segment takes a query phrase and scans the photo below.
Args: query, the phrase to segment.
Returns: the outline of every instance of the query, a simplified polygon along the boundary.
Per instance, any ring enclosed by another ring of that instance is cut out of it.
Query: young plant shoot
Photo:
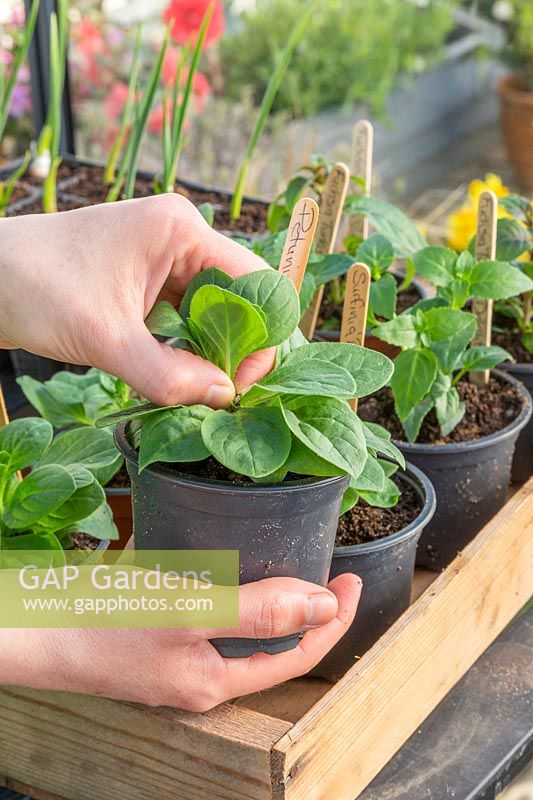
[[[113,183],[109,191],[106,201],[111,202],[118,200],[121,196],[125,199],[130,199],[134,196],[135,184],[142,145],[150,113],[159,84],[165,54],[169,43],[170,29],[167,27],[163,42],[149,76],[148,81],[141,96],[134,95],[133,120],[125,150],[123,154]]]
[[[251,162],[258,142],[266,123],[276,96],[294,51],[302,37],[313,12],[318,4],[318,0],[309,0],[291,32],[286,45],[281,54],[266,88],[255,125],[252,131],[245,156],[240,167],[232,199],[230,213],[232,220],[238,220],[240,216],[246,181]]]
[[[276,345],[278,349],[275,369],[235,399],[231,409],[215,411],[202,405],[160,408],[149,403],[97,420],[97,426],[132,421],[130,431],[139,450],[139,471],[156,462],[189,464],[212,457],[232,473],[263,484],[279,484],[290,474],[319,477],[350,475],[353,492],[381,492],[386,485],[387,474],[376,453],[382,453],[402,462],[401,456],[381,429],[363,424],[349,406],[348,400],[369,394],[385,384],[392,374],[392,362],[382,354],[349,344],[308,343],[297,327],[300,315],[298,295],[290,279],[270,268],[234,279],[214,267],[194,277],[177,311],[168,303],[158,303],[145,321],[152,333],[175,338],[177,346],[186,347],[222,368],[233,380],[241,360],[256,351]]]
[[[57,196],[56,187],[58,170],[61,163],[61,158],[59,154],[62,119],[61,113],[65,78],[68,34],[68,0],[58,0],[57,7],[57,13],[50,14],[50,82],[46,120],[38,139],[36,147],[36,156],[31,165],[32,173],[37,177],[43,178],[43,187],[42,208],[45,213],[53,213],[57,211]]]
[[[206,35],[213,15],[214,7],[212,2],[208,7],[198,32],[195,44],[188,62],[189,48],[185,48],[181,58],[177,59],[177,64],[171,96],[166,91],[163,96],[163,171],[160,183],[155,186],[157,193],[173,192],[178,169],[179,158],[184,145],[185,123],[192,96],[193,83],[198,67]],[[180,93],[182,89],[182,77],[184,69],[187,70],[183,88],[183,94],[180,100]],[[170,103],[170,115],[168,112]]]
[[[74,429],[54,437],[52,425],[42,418],[24,418],[12,422],[0,429],[0,550],[36,550],[61,551],[72,547],[72,536],[77,533],[86,533],[97,539],[117,539],[118,534],[98,478],[116,459],[116,451],[110,436],[94,428]],[[31,472],[22,478],[20,472],[31,466]]]
[[[141,55],[142,33],[142,25],[138,24],[136,31],[135,42],[127,96],[121,118],[119,130],[114,140],[109,152],[104,171],[103,177],[105,185],[110,185],[114,183],[118,163],[129,135],[133,120]]]
[[[0,181],[0,217],[4,216],[6,209],[10,202],[17,183],[26,172],[31,159],[31,153],[27,151],[20,165],[7,179]]]
[[[14,90],[17,83],[18,75],[22,66],[26,59],[37,20],[39,8],[39,0],[33,0],[29,13],[26,18],[24,27],[21,33],[20,39],[17,43],[12,60],[8,67],[5,59],[0,59],[0,141],[2,140],[9,114]]]
[[[413,260],[417,272],[433,282],[437,289],[437,297],[419,302],[406,312],[372,330],[375,336],[403,350],[395,360],[395,368],[391,383],[396,412],[401,422],[408,441],[416,441],[423,421],[430,410],[434,409],[443,436],[448,435],[462,419],[465,409],[456,387],[458,382],[469,372],[479,372],[492,369],[511,356],[498,346],[469,346],[476,334],[477,324],[475,316],[461,309],[472,299],[499,300],[533,289],[533,282],[517,268],[505,262],[483,261],[477,263],[469,252],[458,253],[443,247],[427,247],[414,255]]]

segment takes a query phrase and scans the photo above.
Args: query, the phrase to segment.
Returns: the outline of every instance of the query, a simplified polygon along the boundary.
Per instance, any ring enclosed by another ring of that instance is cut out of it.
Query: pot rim
[[[335,546],[333,553],[333,558],[339,558],[371,552],[383,549],[408,539],[416,532],[421,531],[429,523],[435,512],[437,503],[435,490],[432,483],[422,470],[407,461],[405,471],[397,473],[399,478],[417,489],[423,497],[423,506],[419,513],[411,523],[397,532],[370,542],[365,542],[354,545]]]
[[[499,368],[507,373],[511,373],[511,376],[514,377],[512,373],[516,372],[518,373],[533,374],[533,362],[505,362]]]
[[[315,486],[321,486],[334,485],[348,480],[348,476],[344,475],[339,476],[318,478],[312,477],[277,484],[265,485],[235,485],[225,481],[209,479],[200,479],[160,465],[156,466],[152,464],[144,470],[155,474],[161,479],[171,483],[178,482],[205,491],[210,491],[219,493],[223,491],[234,494],[277,494],[289,492],[294,493],[309,489]],[[138,462],[138,454],[128,441],[126,434],[126,428],[129,423],[119,423],[116,427],[114,435],[117,446],[126,459],[137,466]]]
[[[126,496],[131,494],[131,487],[109,487],[105,486],[104,488],[105,494],[112,497],[115,496]]]
[[[533,92],[526,89],[521,88],[521,76],[527,74],[523,71],[519,73],[511,72],[501,78],[498,83],[498,93],[505,99],[511,99],[523,105],[533,107]]]
[[[415,443],[393,440],[394,444],[407,454],[446,454],[483,449],[497,443],[502,442],[521,430],[530,420],[533,410],[533,404],[531,396],[524,384],[513,376],[495,368],[491,373],[503,381],[511,384],[517,388],[522,397],[523,402],[521,412],[508,425],[492,434],[463,442],[455,442],[443,444],[435,444]]]

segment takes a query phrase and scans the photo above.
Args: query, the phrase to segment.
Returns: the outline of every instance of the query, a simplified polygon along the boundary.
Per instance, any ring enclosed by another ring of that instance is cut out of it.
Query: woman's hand
[[[0,221],[0,347],[19,347],[60,361],[94,366],[122,378],[140,394],[161,405],[203,403],[218,408],[230,405],[236,389],[223,371],[198,356],[157,342],[143,323],[157,299],[165,299],[177,305],[193,276],[214,265],[235,277],[267,266],[260,258],[243,247],[211,229],[193,205],[181,195],[167,194],[149,198],[102,205],[59,214],[25,216]],[[273,367],[273,350],[266,350],[244,361],[236,378],[240,389],[258,380]]]
[[[238,630],[126,629],[0,629],[0,683],[22,685],[35,688],[78,692],[155,705],[167,705],[191,711],[205,711],[231,698],[265,689],[309,671],[338,641],[352,622],[361,591],[361,580],[353,575],[342,575],[333,580],[327,589],[295,579],[273,578],[240,587],[240,626]],[[258,654],[246,659],[223,659],[207,639],[217,637],[235,637],[267,638],[283,636],[303,630],[308,630],[296,649],[274,656]]]

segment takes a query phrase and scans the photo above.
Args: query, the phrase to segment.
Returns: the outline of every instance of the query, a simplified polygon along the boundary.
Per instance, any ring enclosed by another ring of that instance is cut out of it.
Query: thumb
[[[216,408],[224,408],[230,405],[235,395],[235,388],[231,380],[221,369],[197,355],[189,352],[173,348],[166,344],[160,343],[146,329],[128,338],[128,346],[119,354],[120,358],[108,370],[123,380],[142,396],[161,406],[181,404],[203,404]]]

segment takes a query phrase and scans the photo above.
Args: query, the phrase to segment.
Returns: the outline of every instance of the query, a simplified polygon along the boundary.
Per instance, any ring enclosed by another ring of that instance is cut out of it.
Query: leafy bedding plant
[[[57,372],[49,381],[41,382],[27,375],[16,379],[27,399],[40,415],[57,430],[88,426],[94,427],[96,419],[106,413],[111,413],[137,406],[139,400],[132,397],[132,392],[129,386],[119,379],[93,367],[86,373],[81,375],[66,371]],[[103,486],[109,483],[122,466],[123,458],[115,447],[115,459],[107,465],[107,469],[99,472],[98,477]]]
[[[530,200],[521,196],[511,194],[499,199],[500,204],[512,217],[498,220],[497,243],[497,256],[510,261],[528,277],[533,280],[533,206]],[[510,330],[511,335],[519,340],[527,354],[533,354],[533,316],[532,311],[533,291],[530,289],[495,304],[495,312],[508,320],[508,324],[503,328],[496,323],[493,327],[494,333],[506,333]]]
[[[390,383],[397,413],[408,441],[415,442],[425,417],[434,408],[443,437],[447,435],[459,424],[465,413],[465,406],[458,393],[457,384],[467,373],[492,369],[511,356],[501,347],[470,346],[477,330],[476,316],[461,309],[473,298],[499,300],[533,289],[533,282],[517,268],[505,262],[493,261],[477,261],[468,251],[459,254],[444,247],[427,247],[415,254],[413,261],[417,272],[429,279],[437,288],[437,298],[422,300],[402,315],[377,327],[373,332],[377,337],[403,349],[395,360],[394,373]]]
[[[215,411],[202,405],[161,408],[149,403],[98,419],[97,426],[129,421],[133,443],[139,450],[139,471],[156,462],[192,464],[212,457],[232,474],[263,484],[279,484],[290,474],[320,477],[350,475],[352,482],[346,504],[389,488],[389,469],[377,456],[383,453],[403,464],[403,459],[381,427],[362,423],[346,401],[375,391],[389,380],[393,364],[384,355],[350,344],[308,343],[297,328],[300,316],[299,299],[293,284],[282,274],[270,268],[234,279],[214,267],[198,275],[190,284],[177,312],[169,303],[157,303],[146,321],[151,332],[175,338],[175,346],[186,347],[221,367],[233,380],[240,362],[247,356],[266,347],[277,346],[275,369],[234,400],[231,409]]]
[[[12,422],[0,429],[0,550],[43,550],[62,551],[73,546],[72,537],[78,533],[85,533],[97,539],[117,539],[118,535],[100,482],[102,476],[116,460],[116,450],[111,439],[106,433],[95,428],[76,429],[64,432],[54,438],[52,425],[42,418],[24,418]],[[31,471],[22,478],[20,471],[30,467]]]

